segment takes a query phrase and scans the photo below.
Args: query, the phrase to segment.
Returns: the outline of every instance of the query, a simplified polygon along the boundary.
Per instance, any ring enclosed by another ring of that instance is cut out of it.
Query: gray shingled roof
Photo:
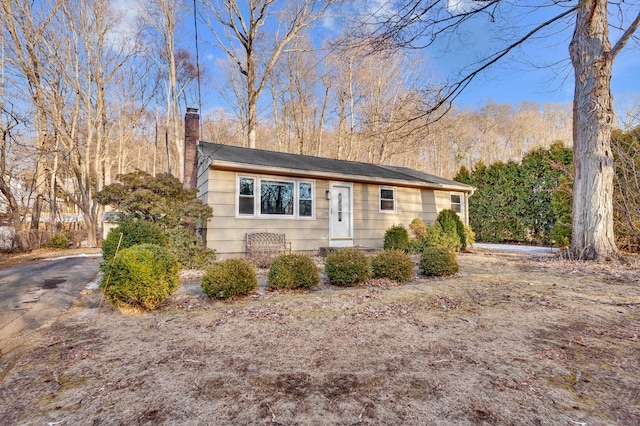
[[[332,159],[327,158],[270,151],[204,142],[200,142],[203,158],[211,160],[211,164],[215,166],[217,162],[228,162],[240,164],[309,172],[329,173],[364,178],[375,178],[393,181],[413,182],[421,186],[428,185],[436,187],[447,187],[452,186],[463,189],[472,190],[471,186],[418,171],[402,167],[384,166],[367,163]]]

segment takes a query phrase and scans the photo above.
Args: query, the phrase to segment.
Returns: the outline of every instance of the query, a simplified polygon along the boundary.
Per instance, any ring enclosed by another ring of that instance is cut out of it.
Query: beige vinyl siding
[[[466,209],[467,195],[461,192],[453,191],[435,191],[437,210],[439,212],[443,210],[451,208],[451,195],[452,193],[461,195],[461,211],[459,214],[460,218],[463,223],[468,225],[468,221],[465,215]]]
[[[254,177],[265,177],[275,179],[293,179],[259,174],[230,172],[211,169],[209,173],[209,187],[207,198],[214,209],[213,218],[208,222],[206,235],[207,247],[215,249],[218,253],[238,254],[245,253],[245,236],[247,232],[268,231],[268,232],[285,233],[286,239],[291,242],[292,250],[297,251],[316,251],[323,246],[328,246],[329,229],[328,216],[328,202],[325,197],[325,192],[329,187],[329,181],[315,180],[314,206],[315,212],[315,219],[307,218],[285,218],[279,217],[267,218],[245,217],[236,217],[237,176]],[[310,179],[301,179],[306,181]]]
[[[321,247],[329,246],[329,202],[326,198],[326,192],[334,181],[304,178],[299,181],[314,181],[315,196],[313,200],[315,213],[315,218],[273,217],[236,217],[238,176],[274,179],[296,180],[296,177],[283,177],[246,172],[225,171],[209,169],[207,174],[202,173],[203,183],[208,181],[208,187],[206,191],[202,188],[200,196],[213,207],[213,218],[208,222],[205,236],[208,247],[216,250],[221,256],[242,255],[245,251],[245,236],[247,232],[263,231],[285,233],[286,240],[291,242],[292,251],[316,251]],[[396,213],[380,212],[380,184],[353,183],[354,245],[373,248],[382,248],[385,230],[395,224],[402,224],[407,228],[414,218],[419,217],[426,223],[433,223],[439,211],[450,208],[450,192],[408,187],[383,186],[395,189]]]
[[[382,248],[385,230],[392,226],[402,224],[407,228],[414,218],[419,217],[426,223],[430,223],[434,221],[437,215],[434,191],[426,189],[401,187],[396,187],[396,214],[381,213],[379,209],[379,197],[380,185],[362,184],[355,184],[354,189],[354,244],[365,247]]]

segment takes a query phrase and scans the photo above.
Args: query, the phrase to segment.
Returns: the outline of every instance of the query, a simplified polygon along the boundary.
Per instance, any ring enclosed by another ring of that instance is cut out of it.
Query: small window
[[[239,215],[248,215],[252,216],[255,215],[254,203],[255,197],[255,179],[243,177],[239,179],[239,188],[238,211]]]
[[[462,213],[462,196],[459,194],[451,194],[450,197],[450,208],[459,214]]]
[[[396,212],[396,206],[395,202],[396,196],[396,190],[393,188],[380,188],[380,212]]]
[[[299,217],[313,217],[313,198],[312,194],[313,190],[313,185],[308,182],[299,182]]]

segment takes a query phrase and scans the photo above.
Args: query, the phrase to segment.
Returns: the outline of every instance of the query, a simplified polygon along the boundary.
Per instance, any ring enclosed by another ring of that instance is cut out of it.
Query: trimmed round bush
[[[267,275],[267,287],[274,289],[287,289],[310,288],[319,284],[319,272],[314,262],[309,256],[302,254],[284,254],[276,257],[272,263]]]
[[[370,266],[367,257],[359,250],[355,248],[346,248],[330,252],[325,261],[325,272],[331,284],[341,286],[348,286],[366,280],[370,278]]]
[[[123,235],[120,250],[141,244],[151,244],[158,245],[163,247],[167,247],[167,239],[163,231],[159,226],[147,221],[138,220],[138,221],[129,220],[121,222],[116,228],[111,229],[102,244],[102,255],[105,264],[110,262],[118,246],[119,239],[121,232]]]
[[[451,275],[459,271],[459,266],[455,252],[447,248],[439,247],[428,247],[423,250],[421,255],[419,267],[423,274],[429,276],[438,276]]]
[[[451,209],[447,209],[441,211],[438,215],[436,220],[442,228],[444,234],[458,238],[460,242],[461,250],[466,250],[467,245],[466,236],[464,229],[464,225],[456,212]]]
[[[106,284],[105,297],[110,304],[122,310],[146,311],[155,309],[166,301],[168,297],[176,291],[180,284],[178,275],[179,267],[177,260],[166,248],[151,244],[142,244],[120,250],[114,260],[109,274],[104,274],[101,283],[103,289]]]
[[[247,260],[238,258],[230,258],[215,263],[207,269],[201,280],[201,286],[205,294],[211,297],[221,299],[239,295],[245,295],[250,293],[257,289],[258,285],[255,268]]]
[[[393,225],[385,231],[383,247],[385,250],[398,249],[405,250],[409,243],[408,233],[406,229],[401,225]]]
[[[374,278],[387,278],[399,282],[409,281],[413,275],[413,270],[414,264],[411,259],[410,255],[401,250],[386,250],[374,256],[371,260],[372,273]]]

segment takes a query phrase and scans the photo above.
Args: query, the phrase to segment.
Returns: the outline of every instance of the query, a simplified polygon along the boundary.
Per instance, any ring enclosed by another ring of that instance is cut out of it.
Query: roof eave
[[[229,161],[213,160],[209,165],[215,169],[242,172],[271,174],[284,176],[314,178],[345,181],[345,180],[363,183],[370,183],[384,185],[395,185],[400,186],[442,190],[450,190],[471,193],[473,188],[462,186],[438,184],[415,180],[391,179],[387,178],[347,174],[326,171],[306,170],[242,163]]]

